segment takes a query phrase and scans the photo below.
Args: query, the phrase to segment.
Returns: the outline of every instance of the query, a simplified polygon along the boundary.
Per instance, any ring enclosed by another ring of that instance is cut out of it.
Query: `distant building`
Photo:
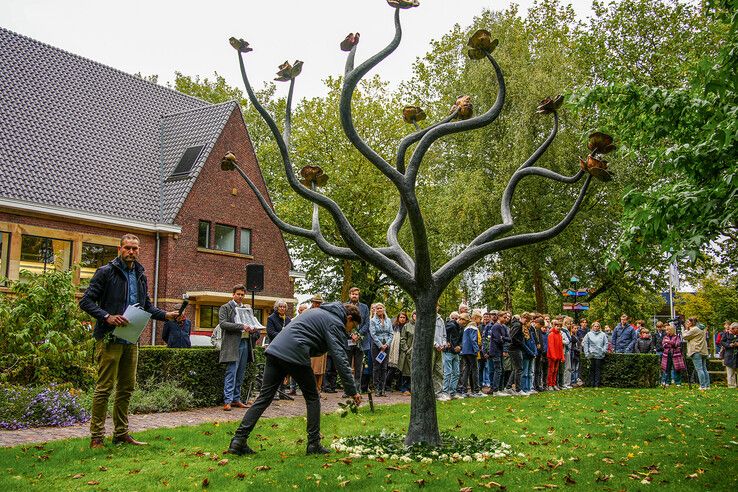
[[[179,306],[183,294],[189,294],[191,308],[187,311],[197,331],[208,332],[217,324],[217,307],[231,298],[231,287],[245,281],[245,266],[249,263],[264,264],[264,290],[256,294],[255,313],[264,324],[275,300],[282,297],[294,304],[290,259],[281,231],[274,226],[244,181],[235,173],[220,172],[220,159],[231,150],[268,200],[268,193],[239,106],[234,102],[214,105],[0,28],[0,277],[22,280],[22,271],[42,272],[49,269],[74,270],[74,277],[82,290],[96,269],[116,256],[119,237],[128,232],[138,235],[142,244],[142,262],[149,278],[150,290],[158,305],[170,310]],[[142,343],[151,343],[151,326],[142,336]]]

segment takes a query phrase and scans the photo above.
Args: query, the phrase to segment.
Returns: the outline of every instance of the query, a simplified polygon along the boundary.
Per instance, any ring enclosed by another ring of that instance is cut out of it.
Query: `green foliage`
[[[715,329],[721,330],[723,322],[738,320],[738,287],[736,279],[725,279],[709,276],[700,280],[695,294],[681,293],[677,295],[676,303],[680,313],[687,317],[696,317],[702,322]]]
[[[607,353],[603,361],[601,380],[603,386],[618,388],[650,388],[659,385],[661,370],[661,358],[656,354],[635,354]],[[580,377],[585,383],[589,381],[590,360],[581,357]]]
[[[226,366],[218,363],[219,352],[210,348],[173,349],[162,347],[140,347],[139,351],[138,372],[138,380],[143,381],[172,382],[192,395],[192,406],[199,407],[215,406],[223,403],[223,384]],[[245,399],[245,392],[256,376],[256,368],[254,364],[249,364],[244,380],[242,395]],[[257,363],[262,363],[264,359],[262,347],[256,347],[255,354]]]
[[[693,262],[706,244],[725,235],[735,234],[738,224],[738,70],[738,0],[727,0],[720,5],[693,11],[693,15],[699,15],[701,29],[685,31],[690,40],[680,45],[704,47],[697,58],[688,56],[684,76],[669,81],[657,80],[644,81],[614,76],[605,83],[581,94],[580,107],[595,109],[600,123],[620,137],[624,154],[634,166],[641,166],[647,174],[656,178],[637,183],[625,194],[620,247],[623,255],[632,257],[657,244],[662,251],[672,254],[686,254]],[[711,41],[706,44],[694,41],[704,34]],[[676,10],[684,11],[690,8],[676,3]],[[672,58],[680,59],[678,52],[667,54]]]
[[[92,383],[93,371],[91,356],[92,350],[92,336],[83,323],[89,319],[78,307],[71,272],[50,271],[44,274],[34,274],[24,271],[24,280],[11,283],[9,294],[0,295],[0,382],[26,385],[54,383],[69,383],[78,388],[86,388]]]

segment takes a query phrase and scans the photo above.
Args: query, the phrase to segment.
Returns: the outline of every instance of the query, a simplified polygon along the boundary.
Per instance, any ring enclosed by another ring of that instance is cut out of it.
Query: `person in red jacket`
[[[562,336],[560,331],[561,325],[561,320],[552,320],[552,328],[548,336],[548,349],[547,353],[548,365],[548,370],[547,385],[549,391],[557,390],[561,389],[557,386],[557,382],[559,365],[564,359],[564,354]]]

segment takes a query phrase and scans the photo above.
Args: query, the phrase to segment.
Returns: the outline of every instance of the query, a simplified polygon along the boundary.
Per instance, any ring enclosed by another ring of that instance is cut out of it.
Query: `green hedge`
[[[219,352],[211,348],[204,347],[185,349],[173,349],[165,347],[144,346],[139,348],[139,355],[137,377],[139,381],[153,380],[158,381],[168,380],[173,381],[190,392],[193,396],[195,406],[200,407],[216,406],[223,404],[223,386],[225,371],[225,365],[218,362]],[[242,397],[245,398],[250,384],[256,375],[256,369],[254,364],[249,364],[242,389]],[[255,351],[256,362],[264,362],[263,348],[257,347]]]
[[[660,382],[661,368],[660,364],[661,360],[658,354],[637,354],[607,353],[603,362],[601,381],[602,386],[626,388],[641,387],[656,387]],[[580,377],[585,384],[589,385],[589,376],[590,360],[581,357]]]

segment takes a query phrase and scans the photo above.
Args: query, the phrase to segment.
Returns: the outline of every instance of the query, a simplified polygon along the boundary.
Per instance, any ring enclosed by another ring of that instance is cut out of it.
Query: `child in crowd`
[[[551,329],[548,335],[548,351],[547,355],[548,363],[548,371],[547,386],[549,391],[558,390],[562,389],[558,385],[559,364],[564,360],[564,352],[562,338],[560,329],[561,325],[561,320],[553,320]]]
[[[649,329],[644,326],[642,326],[639,331],[639,336],[635,346],[635,353],[656,353],[656,348],[655,343],[651,336]]]

